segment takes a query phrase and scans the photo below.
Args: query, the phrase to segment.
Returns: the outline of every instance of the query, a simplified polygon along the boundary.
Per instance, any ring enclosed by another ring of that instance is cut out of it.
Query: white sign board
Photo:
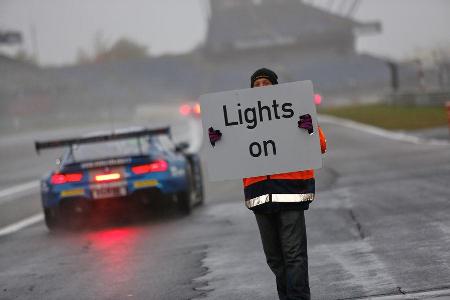
[[[266,175],[310,169],[317,169],[322,167],[322,157],[320,147],[316,110],[313,99],[313,87],[311,81],[302,81],[271,86],[207,94],[200,97],[203,131],[203,140],[202,155],[206,162],[208,180],[214,181]],[[306,130],[298,128],[299,115],[310,114],[313,120],[314,133],[310,135]],[[213,147],[210,143],[208,132],[210,127],[221,132],[223,137]]]

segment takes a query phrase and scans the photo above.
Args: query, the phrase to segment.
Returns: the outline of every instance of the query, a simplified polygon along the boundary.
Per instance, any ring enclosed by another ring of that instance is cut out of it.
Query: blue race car
[[[203,185],[200,161],[198,155],[185,152],[189,146],[186,142],[175,145],[171,138],[169,127],[154,129],[124,130],[106,134],[93,134],[85,137],[47,141],[38,141],[34,143],[37,152],[43,149],[59,147],[68,147],[61,157],[57,162],[57,169],[46,175],[41,181],[41,195],[46,225],[51,230],[57,228],[69,214],[91,211],[93,206],[100,201],[107,203],[114,200],[122,202],[128,201],[149,204],[158,201],[174,200],[181,212],[188,214],[194,205],[203,203]]]

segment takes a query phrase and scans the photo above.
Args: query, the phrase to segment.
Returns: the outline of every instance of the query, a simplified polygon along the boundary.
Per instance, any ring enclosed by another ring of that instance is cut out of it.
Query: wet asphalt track
[[[42,221],[9,235],[0,236],[0,299],[197,299],[272,299],[276,297],[273,277],[265,263],[254,218],[242,203],[241,183],[237,180],[224,183],[207,184],[205,205],[196,209],[189,217],[180,216],[167,206],[164,211],[133,218],[122,218],[120,212],[110,218],[102,218],[98,224],[81,230],[49,234]],[[427,299],[437,295],[450,295],[450,186],[450,146],[444,146],[401,142],[324,122],[322,126],[328,138],[329,152],[325,158],[325,168],[319,171],[317,200],[307,214],[310,267],[310,277],[313,299],[340,299],[373,296],[380,299]],[[53,158],[49,151],[38,159],[25,143],[26,137],[0,141],[1,167],[0,185],[2,189],[33,180],[50,166]],[[0,204],[0,228],[41,211],[38,196],[35,190]]]

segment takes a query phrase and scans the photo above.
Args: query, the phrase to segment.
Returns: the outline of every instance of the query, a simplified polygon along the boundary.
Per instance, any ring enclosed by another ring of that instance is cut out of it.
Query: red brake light
[[[157,161],[147,164],[135,166],[134,165],[131,169],[133,173],[137,175],[154,172],[163,172],[167,170],[168,168],[168,164],[166,161],[162,160],[157,160]]]
[[[188,104],[184,104],[180,106],[179,111],[181,115],[186,116],[190,115],[192,109],[190,105]]]
[[[200,116],[201,112],[201,108],[199,103],[195,103],[193,107],[193,111],[195,115]]]
[[[321,104],[322,100],[322,96],[321,95],[317,93],[318,94],[314,94],[314,101],[316,105],[317,105]]]
[[[121,174],[119,173],[110,173],[108,174],[103,174],[95,175],[95,181],[100,182],[105,181],[109,181],[116,180],[121,178]]]
[[[83,176],[83,174],[81,173],[70,173],[68,174],[56,173],[52,175],[50,181],[53,184],[59,184],[70,183],[79,182],[82,180]]]

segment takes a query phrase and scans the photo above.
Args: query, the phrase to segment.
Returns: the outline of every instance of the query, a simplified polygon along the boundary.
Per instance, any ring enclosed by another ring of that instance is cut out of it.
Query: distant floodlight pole
[[[30,30],[32,46],[32,50],[34,58],[36,62],[37,65],[39,61],[39,49],[38,45],[37,34],[36,29],[34,24],[31,24],[30,26]]]
[[[399,82],[398,69],[398,65],[396,62],[390,61],[388,61],[386,62],[389,68],[390,72],[390,78],[391,88],[393,93],[397,93],[399,89]]]
[[[348,18],[349,17],[353,16],[353,15],[356,11],[360,4],[360,0],[354,0],[354,1],[351,5],[347,13]]]
[[[333,8],[334,0],[328,0],[328,1],[327,5],[330,11],[333,11]]]
[[[341,0],[341,2],[339,6],[338,7],[337,13],[339,13],[343,15],[344,14],[346,1],[343,1]]]

